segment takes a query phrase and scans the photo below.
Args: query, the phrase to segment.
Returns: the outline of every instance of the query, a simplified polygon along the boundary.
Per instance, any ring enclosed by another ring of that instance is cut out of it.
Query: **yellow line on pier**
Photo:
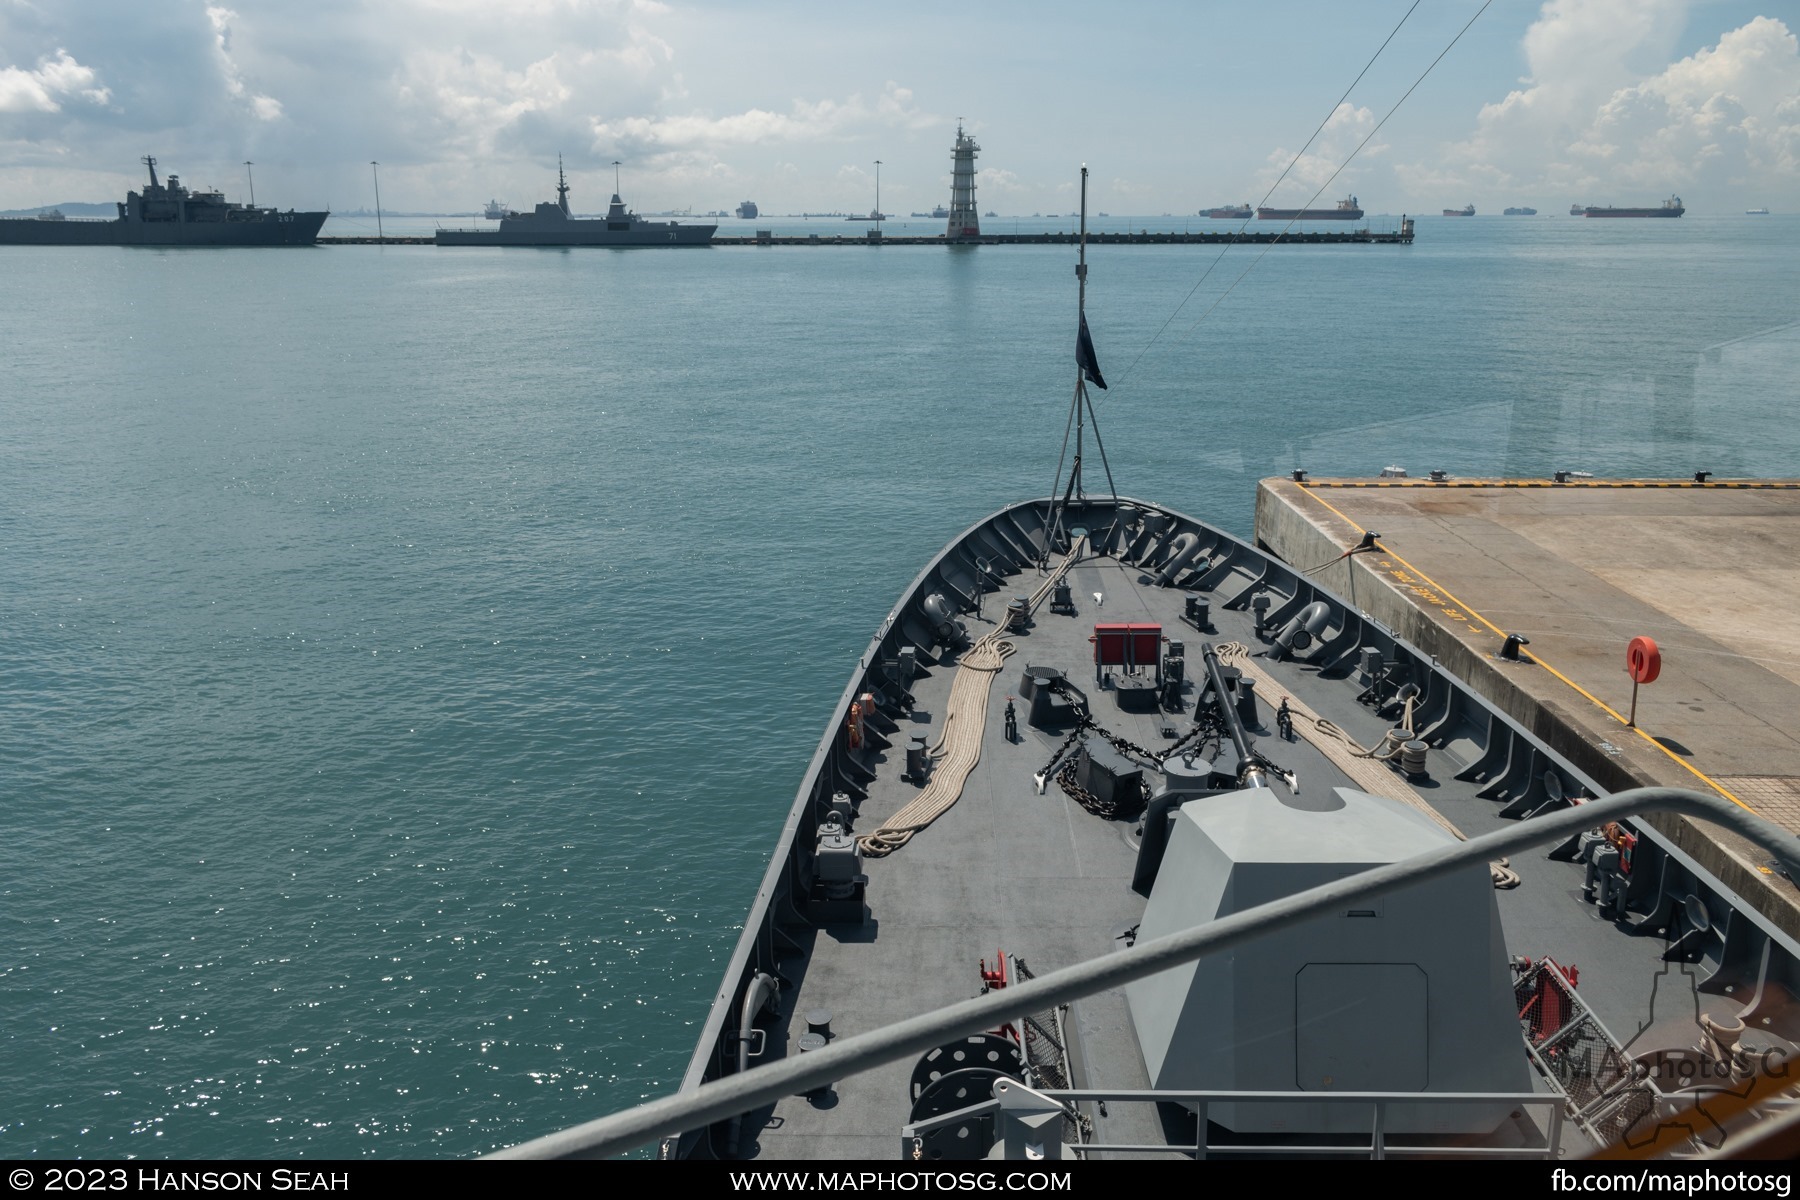
[[[1686,761],[1641,728],[1628,723],[1625,717],[1549,663],[1540,655],[1521,647],[1521,653],[1616,720],[1621,726],[1631,730],[1720,795],[1751,812],[1755,811],[1722,785]],[[1463,602],[1427,574],[1378,541],[1382,553],[1397,561],[1433,589],[1453,601],[1460,610],[1467,613],[1504,640],[1507,634],[1472,607]],[[1302,490],[1362,535],[1368,531],[1311,489],[1312,485],[1303,483]]]

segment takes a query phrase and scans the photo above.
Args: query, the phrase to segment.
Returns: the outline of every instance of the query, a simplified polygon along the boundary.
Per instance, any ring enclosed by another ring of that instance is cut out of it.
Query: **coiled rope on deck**
[[[959,800],[967,778],[979,762],[991,683],[1015,648],[1004,620],[980,639],[961,657],[946,707],[944,724],[935,743],[927,751],[933,763],[930,779],[918,796],[871,833],[859,835],[858,842],[866,856],[882,857],[906,845],[914,834],[930,825]],[[1033,613],[1084,552],[1088,538],[1076,537],[1069,552],[1028,599],[1026,613]]]
[[[1385,764],[1399,754],[1403,743],[1411,737],[1414,700],[1407,699],[1400,729],[1407,732],[1407,738],[1398,737],[1391,730],[1374,749],[1365,748],[1345,730],[1321,716],[1292,694],[1286,696],[1296,732],[1310,742],[1363,791],[1403,803],[1424,815],[1459,841],[1469,840],[1466,835]],[[1275,694],[1280,684],[1253,659],[1247,645],[1230,641],[1215,648],[1220,662],[1234,667],[1256,680],[1259,693],[1266,698]],[[1520,878],[1504,859],[1489,865],[1495,888],[1505,889],[1518,886]]]

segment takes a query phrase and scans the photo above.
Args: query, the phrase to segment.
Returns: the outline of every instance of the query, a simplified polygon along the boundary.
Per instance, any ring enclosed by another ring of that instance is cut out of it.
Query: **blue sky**
[[[731,4],[636,0],[199,0],[0,0],[0,208],[117,197],[140,177],[139,155],[154,152],[167,170],[242,198],[245,159],[255,159],[258,200],[303,208],[372,206],[369,160],[380,159],[383,202],[391,209],[468,210],[493,195],[519,206],[549,196],[558,152],[570,163],[578,209],[603,205],[614,158],[625,160],[625,197],[639,209],[726,209],[749,197],[771,212],[868,209],[879,158],[884,209],[906,213],[947,200],[950,145],[960,116],[982,143],[979,204],[1009,214],[1068,209],[1078,163],[1093,168],[1094,207],[1118,214],[1187,214],[1216,203],[1257,201],[1327,113],[1328,129],[1274,199],[1307,200],[1480,7],[1480,0],[1423,0],[1342,109],[1331,108],[1412,0],[1241,3]],[[1497,0],[1326,192],[1326,201],[1353,190],[1372,212],[1427,212],[1471,202],[1489,213],[1509,204],[1651,203],[1678,191],[1695,211],[1800,207],[1800,4],[1708,0]]]

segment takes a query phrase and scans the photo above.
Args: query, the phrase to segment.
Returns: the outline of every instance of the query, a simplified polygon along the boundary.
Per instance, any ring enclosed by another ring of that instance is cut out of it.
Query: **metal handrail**
[[[1031,1094],[1064,1106],[1090,1102],[1119,1103],[1171,1103],[1191,1108],[1198,1118],[1195,1144],[1146,1144],[1084,1142],[1073,1148],[1082,1153],[1190,1153],[1201,1159],[1217,1155],[1270,1153],[1336,1155],[1365,1150],[1372,1159],[1399,1156],[1557,1158],[1560,1152],[1563,1096],[1558,1093],[1376,1092],[1029,1089]],[[1544,1145],[1517,1147],[1450,1146],[1390,1141],[1386,1128],[1386,1112],[1392,1104],[1544,1106],[1549,1112]],[[1206,1138],[1210,1105],[1223,1103],[1276,1104],[1370,1105],[1372,1120],[1367,1142],[1312,1145],[1252,1141],[1215,1145]],[[901,1144],[939,1128],[982,1116],[1002,1114],[1007,1107],[998,1096],[967,1107],[904,1125],[900,1130]]]
[[[954,1038],[972,1035],[1022,1017],[1176,967],[1328,913],[1352,901],[1430,880],[1639,814],[1668,811],[1704,818],[1770,850],[1790,874],[1800,878],[1800,838],[1722,797],[1674,788],[1640,788],[1621,792],[1399,862],[1376,868],[1112,954],[1074,965],[869,1032],[847,1037],[821,1050],[763,1066],[498,1151],[495,1158],[591,1158],[618,1155],[650,1142],[743,1114],[786,1096],[816,1090],[852,1074],[926,1052]]]

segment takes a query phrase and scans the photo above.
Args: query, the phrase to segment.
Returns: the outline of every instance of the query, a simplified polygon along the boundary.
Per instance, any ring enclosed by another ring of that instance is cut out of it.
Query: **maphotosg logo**
[[[1647,1100],[1627,1120],[1621,1142],[1633,1151],[1689,1143],[1717,1150],[1725,1143],[1728,1123],[1752,1108],[1759,1101],[1791,1087],[1789,1048],[1767,1043],[1764,1037],[1749,1034],[1742,1015],[1713,1016],[1702,1011],[1700,981],[1689,964],[1664,962],[1653,978],[1647,1014],[1635,1035],[1621,1047],[1630,1067],[1630,1079]]]

